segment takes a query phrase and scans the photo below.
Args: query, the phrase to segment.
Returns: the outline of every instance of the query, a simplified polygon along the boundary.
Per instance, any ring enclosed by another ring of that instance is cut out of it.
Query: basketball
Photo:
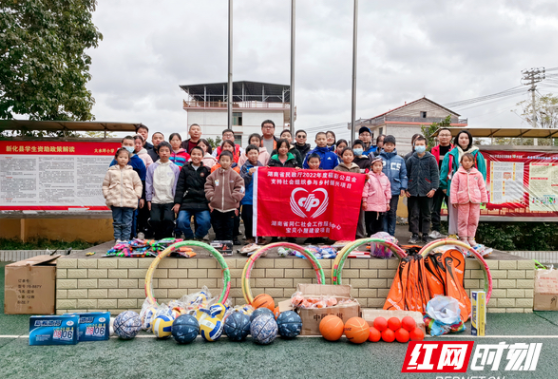
[[[416,322],[413,318],[409,316],[405,316],[402,320],[401,323],[401,327],[408,331],[409,332],[413,331],[416,327]]]
[[[225,315],[227,308],[224,304],[220,303],[216,303],[212,305],[209,308],[210,317],[215,318],[222,320]]]
[[[186,315],[181,315],[173,322],[171,332],[172,336],[178,344],[185,344],[194,341],[197,336],[199,332],[200,327],[198,322],[194,316],[184,314]]]
[[[288,311],[282,313],[278,315],[277,320],[278,327],[279,333],[282,337],[286,339],[290,339],[294,338],[300,334],[302,327],[302,321],[300,316],[296,312],[292,311]]]
[[[368,340],[371,342],[376,342],[380,341],[381,337],[381,332],[379,332],[376,328],[372,327],[370,327],[369,331],[369,335]]]
[[[368,323],[363,319],[359,317],[352,317],[345,323],[344,330],[345,335],[349,341],[356,344],[360,344],[368,340],[370,332]]]
[[[384,341],[390,343],[394,341],[395,339],[395,333],[390,329],[385,329],[381,334],[383,342]]]
[[[409,337],[409,333],[406,329],[400,328],[395,333],[395,338],[398,342],[402,343],[406,343],[409,341],[410,335]]]
[[[273,315],[272,311],[267,308],[259,308],[252,312],[252,313],[250,317],[250,321],[252,322],[259,316],[264,314],[268,314]]]
[[[374,319],[373,324],[373,325],[378,331],[382,332],[388,328],[388,324],[386,319],[382,317],[378,317]]]
[[[225,333],[231,341],[244,341],[249,333],[251,324],[249,316],[241,312],[234,312],[225,319],[224,326],[224,331]]]
[[[200,331],[201,335],[204,340],[209,342],[213,342],[217,340],[221,337],[223,330],[223,323],[220,319],[216,318],[212,318],[208,317],[200,322]]]
[[[270,295],[266,294],[261,294],[257,296],[256,296],[252,302],[251,305],[256,309],[263,308],[267,308],[272,312],[274,311],[275,305],[273,298]]]
[[[120,338],[125,340],[129,340],[134,338],[139,332],[141,328],[142,324],[140,317],[136,312],[132,311],[125,311],[117,316],[114,322],[113,326],[115,334]]]
[[[174,320],[171,316],[165,315],[161,315],[156,317],[153,323],[153,332],[157,338],[162,339],[167,338],[171,336],[172,329],[172,325]]]
[[[396,317],[392,317],[388,319],[388,328],[395,332],[401,328],[401,321]]]
[[[326,340],[331,341],[336,341],[340,339],[343,334],[344,330],[344,325],[342,320],[338,316],[332,315],[328,315],[322,319],[319,325],[319,330],[321,334]]]
[[[420,341],[424,340],[425,335],[421,328],[416,327],[413,331],[410,332],[410,339],[413,341]]]
[[[258,344],[264,345],[269,344],[274,341],[277,336],[278,328],[277,324],[272,314],[265,314],[257,317],[251,324],[250,332],[254,341]]]

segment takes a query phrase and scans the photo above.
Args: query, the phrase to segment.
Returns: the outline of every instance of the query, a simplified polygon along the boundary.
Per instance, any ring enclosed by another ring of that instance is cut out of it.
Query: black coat
[[[310,144],[307,143],[303,146],[299,146],[299,145],[295,143],[294,145],[295,147],[300,153],[303,161],[308,153],[311,149],[311,148]]]
[[[291,145],[289,152],[290,153],[294,156],[297,161],[297,166],[295,167],[299,167],[302,168],[303,163],[303,159],[298,149],[293,145]],[[277,149],[275,149],[270,155],[270,157],[272,157],[278,153]]]
[[[157,162],[155,161],[159,160],[159,156],[157,151],[155,147],[154,147],[150,149],[146,149],[149,156],[152,158],[153,162]]]
[[[207,177],[211,174],[208,168],[202,164],[197,170],[193,168],[192,163],[189,162],[181,169],[176,187],[174,203],[177,204],[181,204],[180,210],[200,211],[205,210],[209,210],[204,188]]]
[[[438,167],[438,163],[435,158],[431,153],[427,152],[425,154],[421,159],[415,151],[407,160],[406,163],[408,182],[407,191],[413,196],[419,196],[423,197],[432,190],[436,190],[439,188],[440,178]]]
[[[296,159],[293,154],[289,152],[288,154],[288,158],[285,162],[284,164],[280,162],[278,155],[273,155],[269,161],[268,164],[269,167],[279,167],[294,168],[299,167]]]
[[[353,162],[358,165],[361,170],[361,173],[366,173],[370,171],[371,157],[362,155],[363,156],[355,156],[354,160]]]

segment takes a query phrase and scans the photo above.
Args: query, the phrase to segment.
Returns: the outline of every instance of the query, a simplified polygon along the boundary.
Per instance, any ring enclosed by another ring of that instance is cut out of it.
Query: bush
[[[0,238],[0,250],[44,250],[48,249],[53,250],[59,249],[60,250],[65,250],[71,247],[74,250],[83,250],[100,243],[92,244],[81,240],[77,240],[70,242],[44,239],[40,239],[23,242],[18,239],[6,239]]]

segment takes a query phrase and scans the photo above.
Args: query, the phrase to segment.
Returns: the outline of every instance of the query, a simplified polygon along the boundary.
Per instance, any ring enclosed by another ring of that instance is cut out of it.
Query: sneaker
[[[439,232],[440,231],[434,230],[428,236],[429,238],[433,240],[438,239],[446,238],[447,237]]]
[[[138,239],[143,240],[145,239],[145,234],[143,232],[139,232],[138,235]]]
[[[478,245],[474,239],[475,238],[472,238],[467,241],[471,247],[474,247]]]
[[[457,235],[455,234],[451,234],[447,236],[449,237],[447,238],[457,240]]]
[[[417,234],[412,234],[411,238],[408,241],[408,243],[412,244],[416,244],[417,243],[419,239],[419,235]]]

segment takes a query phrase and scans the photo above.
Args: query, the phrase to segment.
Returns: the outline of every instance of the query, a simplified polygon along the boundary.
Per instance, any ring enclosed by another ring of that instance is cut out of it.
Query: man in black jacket
[[[211,220],[208,202],[205,196],[204,186],[207,178],[210,174],[209,169],[203,165],[202,160],[204,153],[203,149],[197,146],[192,149],[191,156],[191,161],[181,169],[176,188],[173,211],[178,214],[177,225],[177,229],[181,231],[184,235],[186,240],[191,240],[195,239],[201,241],[208,232],[211,226]],[[191,229],[190,220],[193,215],[196,227],[195,236]]]
[[[155,162],[159,160],[158,147],[160,143],[164,141],[164,136],[161,132],[157,132],[152,135],[152,143],[153,141],[152,149],[148,149],[147,151],[149,156],[152,158],[153,162]]]
[[[299,151],[303,160],[304,160],[306,156],[311,149],[311,145],[307,143],[306,144],[307,138],[307,133],[303,130],[298,130],[295,134],[296,143],[294,144],[295,148]]]

